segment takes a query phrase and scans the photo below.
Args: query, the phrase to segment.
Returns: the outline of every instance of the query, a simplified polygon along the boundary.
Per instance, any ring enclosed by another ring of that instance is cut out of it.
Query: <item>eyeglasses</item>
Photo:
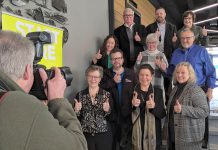
[[[181,40],[189,40],[193,38],[195,36],[191,36],[187,37],[180,37]]]
[[[127,18],[128,17],[133,17],[133,14],[126,14],[123,16]]]
[[[94,80],[101,78],[99,76],[95,76],[87,75],[87,78],[92,79],[96,79]]]
[[[118,60],[118,61],[123,59],[123,57],[118,57],[116,58],[111,58],[112,61]]]
[[[184,17],[184,20],[192,20],[192,18],[190,17]]]
[[[156,44],[158,42],[147,42],[147,44]]]

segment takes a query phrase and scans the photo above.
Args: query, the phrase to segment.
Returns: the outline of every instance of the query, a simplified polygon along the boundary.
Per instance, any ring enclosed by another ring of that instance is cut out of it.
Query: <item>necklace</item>
[[[94,89],[94,91],[90,89],[89,88],[89,93],[92,104],[93,105],[95,105],[97,103],[96,98],[96,96],[98,92],[98,89],[96,92]]]
[[[92,95],[90,94],[91,101],[92,105],[96,105],[97,104],[96,95],[98,94]]]

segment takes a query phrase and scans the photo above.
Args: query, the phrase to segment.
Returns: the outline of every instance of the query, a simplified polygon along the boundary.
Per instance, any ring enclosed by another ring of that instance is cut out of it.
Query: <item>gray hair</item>
[[[188,28],[184,28],[184,30],[183,28],[179,34],[179,37],[181,37],[181,34],[185,32],[190,32],[194,35],[192,36],[195,36],[193,30]]]
[[[103,76],[103,68],[101,66],[95,65],[90,65],[86,70],[85,74],[87,77],[90,72],[99,71],[100,75],[100,78],[104,77]]]
[[[17,33],[10,31],[0,31],[0,70],[7,74],[8,76],[14,80],[16,80],[22,77],[25,71],[26,65],[29,64],[30,64],[32,67],[34,58],[35,52],[35,48],[33,44],[30,40],[25,37],[24,37],[18,33]]]
[[[132,12],[132,15],[134,15],[134,11],[130,8],[125,8],[123,12],[123,15],[128,11]]]
[[[159,42],[159,40],[156,34],[155,33],[151,33],[149,34],[148,34],[146,39],[146,43],[151,42],[156,42],[158,46]]]

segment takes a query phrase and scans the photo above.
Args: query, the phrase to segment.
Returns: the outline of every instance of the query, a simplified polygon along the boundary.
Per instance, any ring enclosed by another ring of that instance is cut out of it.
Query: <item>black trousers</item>
[[[109,132],[100,133],[96,134],[84,133],[85,136],[87,141],[88,146],[88,150],[112,150],[112,134],[109,130]]]
[[[127,124],[127,126],[123,125],[122,126],[115,123],[112,124],[113,140],[113,150],[131,150],[132,148],[131,136],[132,130]]]
[[[209,135],[209,122],[208,117],[209,117],[208,115],[205,119],[205,130],[203,142],[202,148],[207,148],[208,147]],[[202,90],[206,93],[208,88],[205,86],[201,86]],[[209,101],[207,98],[207,100],[209,106]]]

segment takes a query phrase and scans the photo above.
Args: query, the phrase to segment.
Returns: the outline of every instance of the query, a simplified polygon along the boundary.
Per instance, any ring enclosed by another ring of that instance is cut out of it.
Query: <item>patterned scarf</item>
[[[144,131],[144,135],[142,139],[141,122],[139,114],[140,115],[141,115],[139,106],[135,110],[133,110],[132,115],[133,128],[132,133],[132,146],[133,146],[132,150],[155,150],[156,148],[156,133],[155,122],[155,118],[153,114],[149,112],[149,109],[145,107],[145,116]],[[148,91],[148,95],[154,92],[153,91],[152,85],[150,85]],[[143,149],[142,146],[142,142],[143,144]],[[155,99],[155,94],[154,97]],[[145,100],[147,100],[146,98]]]

